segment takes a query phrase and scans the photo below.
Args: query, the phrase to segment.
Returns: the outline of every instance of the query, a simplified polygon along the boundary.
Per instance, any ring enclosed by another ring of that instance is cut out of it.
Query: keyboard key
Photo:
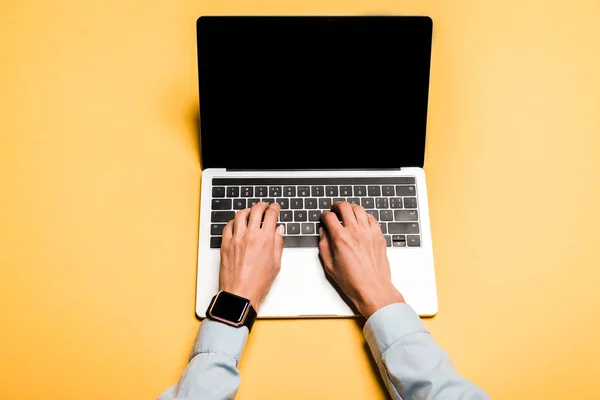
[[[312,210],[308,212],[308,217],[309,221],[318,221],[320,220],[321,212],[320,210]]]
[[[394,186],[391,186],[386,185],[382,186],[382,195],[385,196],[392,197],[390,196],[395,196],[395,193]]]
[[[279,198],[275,200],[277,201],[276,202],[281,205],[280,206],[281,209],[289,209],[289,199],[287,198]]]
[[[220,236],[216,237],[211,237],[210,240],[210,248],[220,248],[221,246],[222,241],[222,237]]]
[[[406,197],[408,198],[404,198],[404,208],[413,209],[417,208],[417,199],[414,197]]]
[[[420,236],[418,235],[407,235],[407,243],[409,247],[420,247],[421,245]]]
[[[259,200],[261,199],[254,198],[252,199],[248,199],[248,207],[251,207],[261,201]]]
[[[273,198],[262,198],[261,201],[264,202],[265,202],[269,204],[275,203],[275,199]]]
[[[378,220],[379,220],[379,211],[377,210],[371,209],[367,209],[366,212],[367,214],[371,214],[372,215]]]
[[[287,234],[290,235],[299,235],[300,233],[300,224],[298,223],[288,223],[287,226]]]
[[[396,196],[416,196],[415,187],[415,186],[410,185],[412,186],[396,186]]]
[[[385,222],[381,222],[380,223],[379,222],[380,228],[383,234],[387,234],[387,224]]]
[[[397,221],[418,221],[418,216],[416,211],[414,210],[394,210],[394,219]]]
[[[352,198],[347,198],[347,202],[349,202],[351,204],[356,204],[360,205],[360,198],[354,197],[350,197]]]
[[[280,186],[270,186],[269,189],[269,196],[272,197],[281,197],[282,195],[282,187]]]
[[[344,198],[335,198],[332,200],[332,204],[337,202],[341,202],[347,200]]]
[[[301,197],[306,197],[310,196],[310,187],[308,186],[298,186],[297,190],[298,192],[298,196]]]
[[[283,189],[283,195],[286,197],[295,197],[296,195],[296,187],[294,186],[284,186]]]
[[[212,190],[212,197],[225,197],[225,187],[213,187]]]
[[[395,222],[389,222],[388,225],[388,231],[392,234],[414,234],[419,233],[419,226],[418,222],[413,223]]]
[[[302,222],[303,221],[307,221],[307,212],[305,211],[294,211],[294,221],[298,221]]]
[[[324,196],[324,187],[322,186],[312,186],[311,191],[311,196],[316,197],[320,197]]]
[[[394,217],[393,212],[393,210],[380,210],[380,221],[393,221]]]
[[[406,239],[404,235],[392,235],[392,243],[393,247],[406,247]]]
[[[391,247],[392,246],[391,237],[390,235],[384,235],[384,239],[385,237],[387,247]]]
[[[374,199],[375,198],[369,197],[363,197],[365,198],[361,198],[361,205],[366,209],[371,209],[375,208]]]
[[[306,198],[304,204],[305,202],[305,208],[308,209],[316,209],[318,206],[318,202],[316,198]]]
[[[241,197],[253,197],[254,193],[254,188],[251,186],[242,186],[241,191]]]
[[[233,219],[235,215],[235,211],[212,211],[211,214],[211,222],[227,222]]]
[[[353,195],[352,188],[352,186],[340,186],[340,195],[343,196],[348,197]]]
[[[368,195],[374,197],[381,196],[381,190],[380,186],[368,186]]]
[[[233,207],[236,211],[237,210],[245,209],[247,204],[246,199],[245,199],[237,198],[239,199],[235,199],[233,203]]]
[[[222,235],[223,228],[227,225],[225,224],[211,224],[211,235]]]
[[[316,233],[319,233],[319,229],[323,226],[321,222],[317,222],[316,225]]]
[[[268,192],[267,187],[265,186],[259,186],[255,188],[255,196],[260,197],[266,197]]]
[[[304,207],[303,199],[301,198],[295,198],[291,199],[290,205],[292,209],[303,209]]]
[[[402,198],[390,198],[390,208],[403,208],[402,203]]]
[[[320,198],[319,201],[319,208],[323,210],[330,210],[331,208],[332,202],[330,198]]]
[[[303,223],[301,224],[302,228],[302,234],[307,235],[311,235],[315,234],[315,227],[314,223]]]
[[[293,212],[288,210],[283,210],[285,211],[280,211],[279,218],[280,221],[283,222],[289,222],[293,221]]]
[[[388,198],[383,197],[379,197],[375,199],[376,208],[381,209],[385,209],[389,207]]]
[[[231,187],[227,187],[227,197],[239,197],[239,187],[229,186]]]
[[[290,248],[307,247],[318,247],[319,240],[319,236],[313,235],[309,236],[284,236],[284,247]]]
[[[330,197],[333,197],[338,196],[338,187],[336,186],[326,186],[325,189],[326,195]]]
[[[354,186],[354,196],[366,196],[367,192],[366,191],[366,186]]]
[[[212,209],[215,210],[231,210],[232,208],[232,200],[230,199],[213,199],[212,202]]]

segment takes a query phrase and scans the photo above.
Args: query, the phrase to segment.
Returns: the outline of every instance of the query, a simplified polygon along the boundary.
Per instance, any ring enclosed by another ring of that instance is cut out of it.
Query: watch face
[[[236,323],[241,323],[246,313],[246,311],[250,304],[248,300],[244,298],[225,292],[220,292],[210,311],[211,316],[217,318]]]

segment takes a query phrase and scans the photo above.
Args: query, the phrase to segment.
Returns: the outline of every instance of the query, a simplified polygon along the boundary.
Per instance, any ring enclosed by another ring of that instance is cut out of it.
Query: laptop
[[[279,221],[285,228],[285,245],[280,272],[259,312],[259,317],[341,317],[357,315],[357,311],[329,280],[319,260],[317,245],[321,211],[330,209],[332,202],[344,200],[361,205],[379,220],[386,239],[393,283],[420,316],[433,316],[438,310],[424,162],[433,20],[424,16],[202,16],[197,21],[197,36],[200,108],[200,140],[202,169],[196,299],[196,314],[203,319],[211,298],[217,293],[222,229],[235,213],[260,201],[277,202],[282,206]]]

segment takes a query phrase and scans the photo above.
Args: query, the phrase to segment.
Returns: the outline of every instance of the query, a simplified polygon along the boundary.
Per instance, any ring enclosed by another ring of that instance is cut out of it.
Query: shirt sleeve
[[[178,383],[168,389],[158,397],[158,400],[203,399],[209,400],[218,399],[234,399],[240,383],[240,374],[237,368],[238,363],[247,341],[248,335],[247,327],[234,327],[209,319],[204,319],[201,324],[190,356],[190,360]]]
[[[488,395],[480,388],[459,375],[451,360],[444,351],[434,340],[419,317],[411,307],[404,303],[397,303],[386,306],[374,313],[368,320],[364,327],[363,332],[390,394],[395,400],[446,399],[467,399],[472,400],[489,399]]]

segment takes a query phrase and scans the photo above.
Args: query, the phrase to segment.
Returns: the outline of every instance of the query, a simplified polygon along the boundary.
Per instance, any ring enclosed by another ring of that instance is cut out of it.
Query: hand
[[[377,310],[387,305],[398,302],[404,302],[404,298],[392,283],[389,263],[386,251],[386,243],[377,220],[372,215],[368,214],[362,206],[344,202],[335,202],[332,206],[332,212],[328,211],[323,213],[321,217],[326,229],[321,228],[319,232],[320,236],[319,248],[322,261],[327,272],[336,282],[357,308],[362,315],[368,318]],[[343,227],[339,220],[343,221]]]
[[[281,260],[284,244],[282,227],[276,226],[280,208],[278,203],[269,204],[261,202],[256,204],[251,208],[238,211],[233,220],[228,222],[223,231],[223,237],[221,247],[221,257],[219,281],[220,289],[248,299],[257,312],[268,293],[274,281],[280,270]]]

